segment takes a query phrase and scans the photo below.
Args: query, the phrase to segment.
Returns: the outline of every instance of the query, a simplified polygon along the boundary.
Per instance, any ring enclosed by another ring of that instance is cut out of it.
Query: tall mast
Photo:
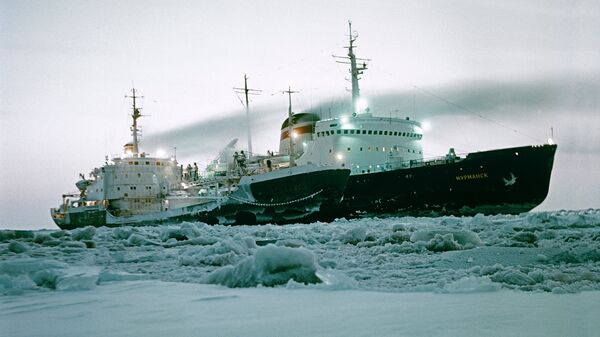
[[[124,96],[128,98],[132,98],[132,119],[133,121],[131,127],[132,134],[133,140],[133,145],[132,154],[136,157],[139,153],[139,145],[138,132],[140,131],[137,124],[137,119],[142,116],[140,112],[141,108],[136,107],[136,99],[141,96],[136,96],[136,89],[132,88],[132,96]]]
[[[291,98],[291,94],[293,93],[297,93],[297,91],[292,91],[290,86],[287,91],[282,91],[282,93],[287,93],[288,95],[289,100],[288,117],[288,128],[289,150],[289,166],[291,167],[295,166],[295,162],[293,146],[293,124],[292,119],[293,121],[293,116]]]
[[[359,75],[363,74],[363,71],[367,69],[366,61],[370,61],[370,59],[363,59],[357,58],[354,52],[355,45],[354,44],[359,34],[353,34],[351,26],[351,21],[348,21],[349,27],[349,46],[347,47],[348,51],[347,57],[334,56],[335,58],[344,59],[350,61],[336,61],[336,62],[350,65],[351,83],[352,87],[351,91],[352,95],[352,108],[353,116],[355,116],[361,111],[358,111],[358,105],[360,97],[359,80]],[[361,65],[357,65],[357,60],[363,61]]]
[[[250,117],[249,104],[249,99],[248,95],[250,94],[255,95],[259,95],[262,90],[250,89],[248,87],[246,74],[244,74],[244,88],[233,88],[238,92],[243,92],[245,96],[245,104],[244,104],[246,112],[247,122],[248,149],[249,154],[249,159],[251,159],[253,154],[252,148],[251,133]]]
[[[351,70],[352,97],[353,114],[356,115],[357,111],[357,106],[360,94],[358,79],[358,71],[356,63],[356,57],[353,51],[353,44],[357,37],[358,36],[353,36],[351,27],[351,23],[349,20],[349,39],[348,56],[350,60]]]

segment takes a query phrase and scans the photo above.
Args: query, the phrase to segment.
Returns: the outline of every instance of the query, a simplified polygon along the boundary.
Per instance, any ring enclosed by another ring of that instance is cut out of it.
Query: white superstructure
[[[144,214],[150,212],[169,210],[170,206],[167,197],[173,191],[181,190],[182,184],[182,171],[175,158],[160,158],[152,157],[139,150],[139,130],[137,120],[142,116],[136,104],[136,91],[134,87],[131,96],[126,96],[132,98],[132,142],[125,144],[123,154],[107,160],[102,167],[94,169],[90,174],[88,179],[82,176],[82,180],[76,183],[81,193],[81,202],[88,206],[92,206],[100,204],[113,211],[114,215],[125,216]]]
[[[411,166],[410,161],[419,161],[423,159],[421,141],[423,133],[419,123],[408,119],[376,117],[369,113],[365,113],[351,116],[328,119],[316,123],[312,141],[308,142],[302,155],[297,161],[299,165],[312,163],[321,164],[337,164],[350,169],[352,174],[371,173]]]
[[[88,186],[85,191],[85,199],[88,204],[96,202],[104,202],[113,209],[119,210],[119,215],[130,215],[141,214],[153,211],[159,211],[169,209],[165,197],[173,191],[181,189],[181,172],[180,168],[175,160],[147,157],[142,153],[140,156],[133,156],[113,159],[102,167],[94,169],[91,174],[91,179],[87,180]]]

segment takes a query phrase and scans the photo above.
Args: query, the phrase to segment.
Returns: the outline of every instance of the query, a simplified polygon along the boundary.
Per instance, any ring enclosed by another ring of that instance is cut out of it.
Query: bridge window
[[[388,135],[388,131],[384,131],[384,135]]]
[[[146,165],[150,165],[150,162],[148,161],[145,162]]]
[[[348,131],[350,131],[346,129],[345,131],[344,129],[344,134],[348,134]]]
[[[341,130],[338,129],[336,133],[339,134],[341,134]]]
[[[362,134],[366,134],[366,130],[362,130]]]
[[[350,146],[349,148],[348,146],[347,151],[350,152],[351,150]]]
[[[379,135],[382,135],[383,133],[383,131],[379,131]]]
[[[354,134],[355,132],[355,130],[350,130],[350,134]]]
[[[371,135],[372,134],[372,130],[368,130],[368,134]]]
[[[363,149],[364,148],[360,147],[360,151],[363,151]]]

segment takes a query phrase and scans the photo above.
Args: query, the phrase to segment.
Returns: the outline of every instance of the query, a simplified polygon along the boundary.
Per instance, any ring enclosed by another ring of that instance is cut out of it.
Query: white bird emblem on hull
[[[502,178],[505,184],[505,186],[511,186],[515,184],[517,179],[517,178],[511,171],[510,174],[510,178],[508,179]]]

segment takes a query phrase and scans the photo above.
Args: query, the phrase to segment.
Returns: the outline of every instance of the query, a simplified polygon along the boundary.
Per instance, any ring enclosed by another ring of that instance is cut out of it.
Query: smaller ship
[[[311,219],[327,209],[339,205],[350,173],[348,169],[324,165],[306,165],[298,167],[282,160],[265,156],[247,156],[242,150],[238,153],[235,149],[236,139],[229,143],[209,166],[204,174],[200,174],[196,165],[185,168],[177,162],[175,156],[168,158],[154,157],[140,150],[138,119],[142,116],[136,104],[136,91],[132,88],[132,142],[125,144],[123,154],[106,160],[104,165],[91,171],[88,177],[80,173],[80,180],[75,184],[79,191],[62,195],[62,205],[51,209],[51,218],[62,229],[70,229],[87,226],[97,226],[148,225],[186,221],[201,221],[211,224],[254,224],[270,222],[281,223]]]

